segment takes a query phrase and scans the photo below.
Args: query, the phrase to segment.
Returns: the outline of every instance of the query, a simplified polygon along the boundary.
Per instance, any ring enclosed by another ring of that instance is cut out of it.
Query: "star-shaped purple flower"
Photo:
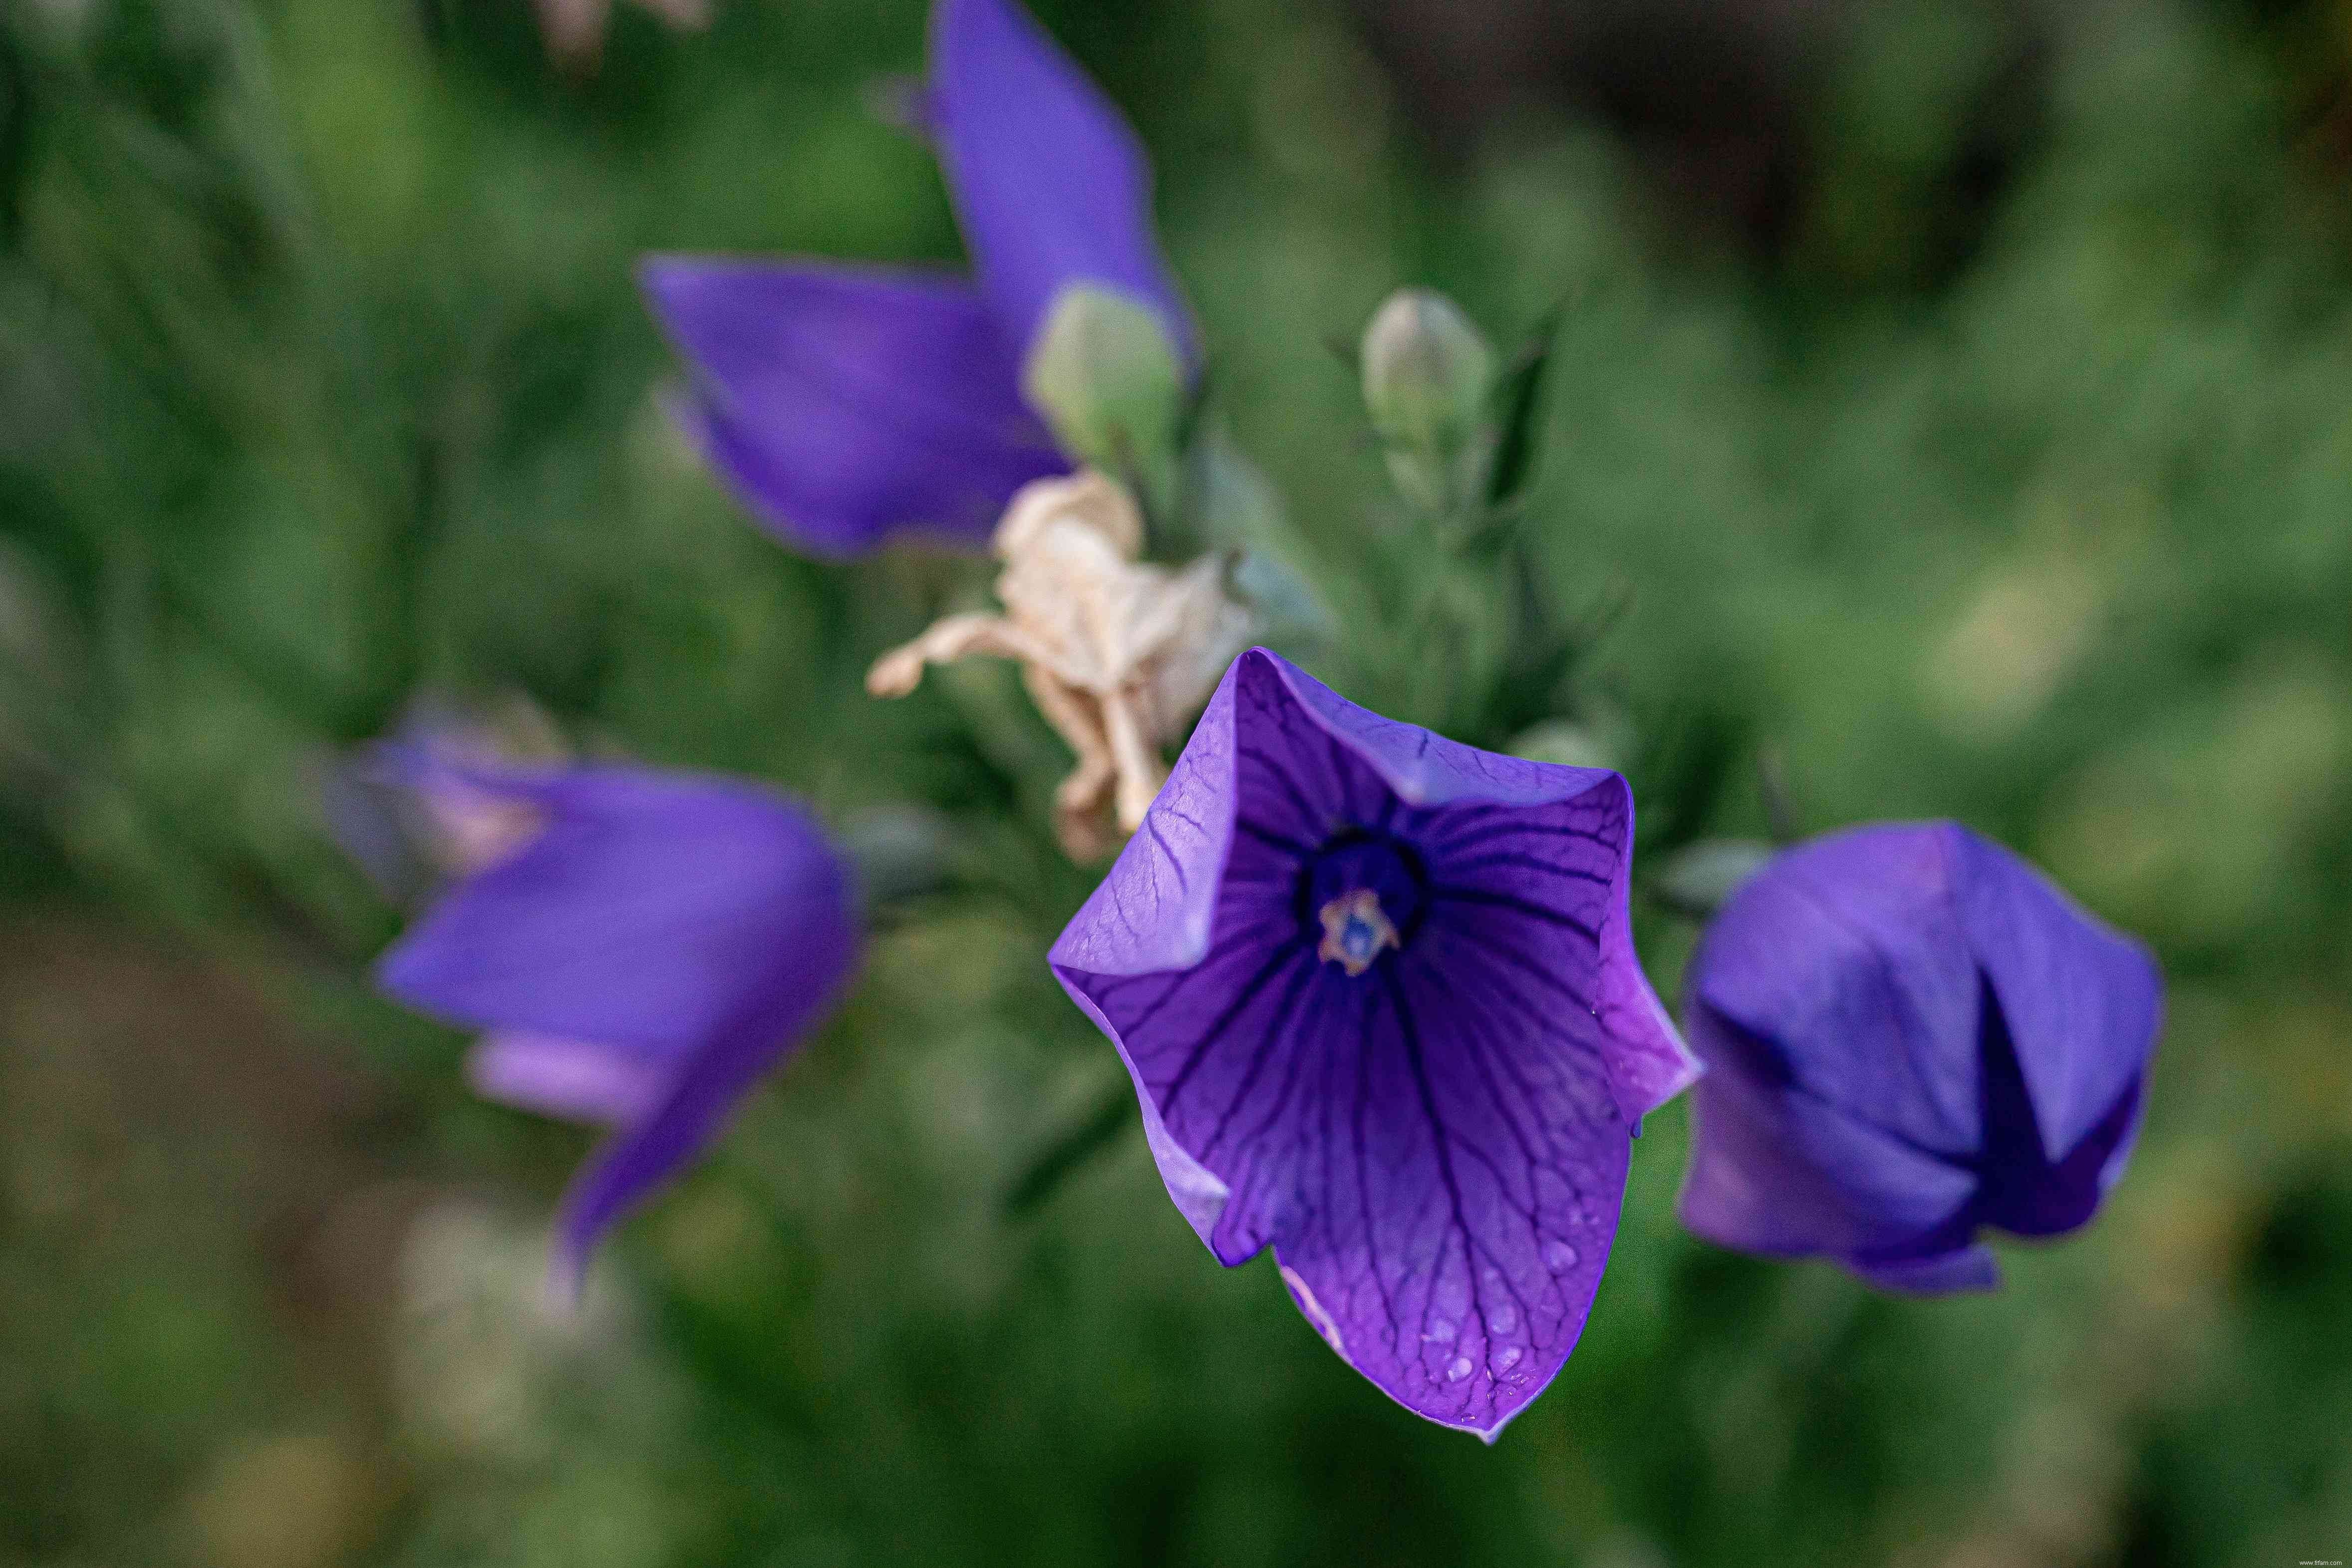
[[[1021,390],[1024,358],[1058,294],[1080,283],[1125,297],[1156,314],[1179,347],[1190,344],[1189,324],[1150,227],[1149,169],[1139,143],[1113,107],[1029,16],[1008,0],[939,0],[930,21],[930,68],[919,110],[941,163],[974,266],[974,279],[838,263],[662,257],[647,260],[640,278],[654,310],[694,372],[677,414],[709,461],[752,512],[788,542],[820,556],[852,556],[906,529],[981,545],[1014,489],[1070,466]]]
[[[612,1127],[611,1136],[572,1184],[559,1228],[558,1273],[574,1280],[596,1238],[622,1212],[683,1170],[718,1133],[736,1100],[831,1007],[855,970],[859,942],[848,869],[805,812],[767,790],[732,781],[604,763],[522,768],[485,764],[413,746],[384,748],[385,765],[485,853],[379,962],[379,984],[401,1001],[453,1024],[487,1031],[467,1060],[468,1077],[484,1095],[527,1110]]]
[[[1173,1200],[1220,1262],[1234,1266],[1271,1245],[1298,1308],[1342,1357],[1410,1410],[1489,1438],[1557,1373],[1581,1331],[1613,1238],[1637,1118],[1688,1084],[1696,1070],[1637,963],[1626,919],[1633,799],[1619,775],[1487,754],[1359,708],[1261,648],[1231,667],[1140,829],[1051,952],[1056,976],[1118,1047],[1138,1089],[1147,1139]]]
[[[1981,1229],[2044,1237],[2084,1225],[2124,1169],[2140,1118],[2145,1075],[2159,1028],[2160,977],[2144,950],[2086,916],[2021,858],[1952,823],[1874,825],[1827,836],[1778,857],[1737,892],[1710,926],[1689,968],[1685,1020],[1693,1047],[1710,1068],[1694,1100],[1694,1152],[1680,1209],[1691,1230],[1727,1247],[1776,1257],[1827,1256],[1885,1289],[1925,1292],[1991,1288],[1999,1275]]]

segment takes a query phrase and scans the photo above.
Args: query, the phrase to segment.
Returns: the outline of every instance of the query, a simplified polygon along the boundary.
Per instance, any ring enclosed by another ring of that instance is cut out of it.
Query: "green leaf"
[[[0,32],[0,246],[13,246],[20,223],[23,187],[31,164],[32,100],[30,73],[14,39]]]
[[[1507,505],[1523,492],[1534,473],[1543,386],[1559,320],[1556,310],[1536,330],[1496,386],[1497,439],[1487,478],[1486,500],[1494,508]]]

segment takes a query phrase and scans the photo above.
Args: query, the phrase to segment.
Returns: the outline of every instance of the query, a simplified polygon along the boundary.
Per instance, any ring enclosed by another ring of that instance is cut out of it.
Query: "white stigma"
[[[1325,934],[1318,951],[1319,960],[1339,963],[1349,976],[1360,975],[1372,964],[1382,949],[1402,946],[1396,928],[1384,912],[1376,893],[1369,889],[1360,889],[1328,901],[1318,913]]]

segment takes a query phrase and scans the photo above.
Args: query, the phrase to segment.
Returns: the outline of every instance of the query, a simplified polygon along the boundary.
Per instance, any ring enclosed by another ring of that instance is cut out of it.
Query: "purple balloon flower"
[[[2160,1012],[2160,976],[2143,949],[2089,918],[2019,857],[1951,823],[1874,825],[1827,836],[1778,857],[1733,896],[1708,930],[1689,970],[1685,1025],[1709,1070],[1694,1100],[1694,1153],[1680,1204],[1690,1229],[1727,1247],[1776,1257],[1827,1256],[1883,1288],[1925,1292],[1991,1288],[1999,1279],[1991,1252],[1975,1239],[1987,1227],[2028,1237],[2054,1236],[2085,1224],[2123,1169],[2136,1133]]]
[[[1231,667],[1140,829],[1051,952],[1056,976],[1118,1047],[1137,1086],[1146,1135],[1173,1201],[1220,1262],[1235,1266],[1271,1244],[1297,1307],[1343,1358],[1410,1410],[1489,1438],[1557,1373],[1580,1334],[1612,1241],[1637,1119],[1686,1085],[1696,1071],[1635,960],[1626,912],[1633,803],[1621,776],[1489,754],[1355,707],[1273,654],[1257,648]]]
[[[820,262],[664,257],[647,260],[640,277],[653,309],[695,373],[677,411],[686,428],[743,502],[785,542],[824,557],[856,555],[898,530],[925,530],[977,547],[1019,486],[1070,468],[1021,389],[1024,357],[1056,295],[1077,283],[1123,295],[1156,312],[1179,346],[1190,343],[1187,319],[1152,235],[1148,163],[1117,111],[1031,18],[1007,0],[940,0],[931,16],[929,72],[920,114],[940,157],[974,265],[975,279]]]
[[[486,852],[379,962],[378,981],[392,996],[451,1023],[487,1031],[468,1058],[468,1078],[484,1095],[527,1110],[612,1127],[613,1134],[571,1185],[559,1228],[558,1273],[574,1281],[597,1237],[625,1209],[684,1169],[716,1135],[737,1100],[827,1011],[855,970],[859,942],[848,870],[803,811],[764,789],[730,781],[604,763],[522,768],[453,761],[431,749],[388,747],[383,755],[404,783]]]

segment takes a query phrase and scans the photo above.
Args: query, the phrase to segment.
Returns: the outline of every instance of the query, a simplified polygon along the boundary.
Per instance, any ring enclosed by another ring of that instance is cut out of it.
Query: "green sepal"
[[[1493,391],[1497,434],[1486,477],[1486,500],[1492,509],[1507,506],[1523,492],[1533,477],[1539,437],[1542,394],[1559,319],[1555,311],[1532,333]]]

